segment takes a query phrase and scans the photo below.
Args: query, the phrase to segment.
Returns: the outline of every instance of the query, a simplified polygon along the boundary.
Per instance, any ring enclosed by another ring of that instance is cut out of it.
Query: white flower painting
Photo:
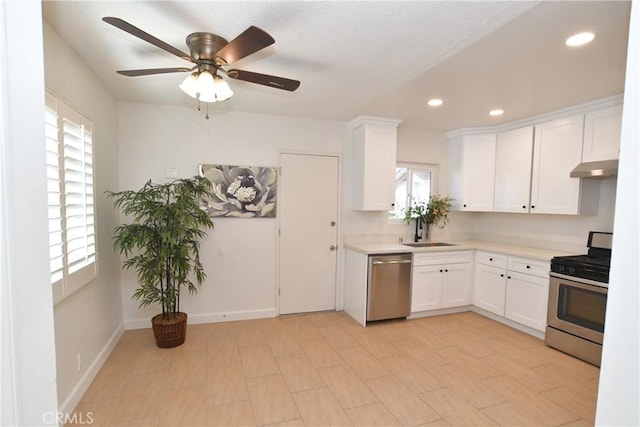
[[[202,200],[203,207],[211,217],[272,218],[276,217],[277,173],[276,167],[237,166],[202,164],[198,166],[200,174],[212,181],[214,197]]]

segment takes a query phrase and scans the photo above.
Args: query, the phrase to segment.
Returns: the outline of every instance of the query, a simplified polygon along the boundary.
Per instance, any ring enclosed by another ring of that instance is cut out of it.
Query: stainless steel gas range
[[[591,231],[588,240],[588,253],[583,255],[554,257],[551,262],[548,310],[545,340],[546,344],[600,367],[606,308],[612,237],[612,233],[598,232]]]

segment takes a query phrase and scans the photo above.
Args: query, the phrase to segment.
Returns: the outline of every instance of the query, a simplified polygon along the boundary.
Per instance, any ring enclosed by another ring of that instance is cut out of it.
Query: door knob
[[[338,248],[334,245],[332,245],[328,248],[332,251],[334,251]]]

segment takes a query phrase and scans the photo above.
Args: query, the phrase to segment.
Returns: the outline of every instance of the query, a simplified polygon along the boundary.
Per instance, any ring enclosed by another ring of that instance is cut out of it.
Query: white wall
[[[598,209],[597,215],[589,216],[561,215],[520,214],[494,213],[462,213],[458,215],[467,215],[473,218],[473,225],[474,235],[476,239],[512,244],[545,248],[562,251],[581,253],[586,253],[586,246],[589,231],[602,231],[609,232],[613,231],[614,208],[616,196],[616,177],[601,179]]]
[[[41,12],[40,0],[17,2],[0,2],[0,256],[0,425],[43,425],[46,415],[57,411],[52,293],[49,283],[47,205],[43,111],[44,101],[44,82],[42,56],[42,37],[40,32]]]
[[[123,331],[121,293],[119,282],[119,259],[113,251],[111,237],[113,228],[118,224],[118,216],[111,207],[111,202],[106,199],[104,191],[118,187],[117,128],[117,104],[108,91],[79,57],[66,46],[52,28],[45,21],[44,28],[45,85],[63,100],[94,121],[95,167],[95,188],[97,215],[98,265],[99,277],[54,306],[56,343],[58,397],[61,411],[71,412],[88,386]],[[78,370],[78,353],[83,361]]]
[[[180,179],[196,175],[198,163],[237,165],[278,166],[280,150],[289,150],[322,153],[341,154],[349,134],[345,124],[340,123],[239,113],[210,113],[210,121],[193,109],[131,103],[119,103],[119,143],[120,189],[139,189],[149,178],[155,182],[166,182],[166,168],[177,168]],[[182,295],[181,309],[189,314],[191,322],[205,322],[245,318],[274,316],[276,312],[277,234],[277,219],[263,218],[259,219],[215,218],[215,227],[201,244],[201,260],[208,277],[196,296]],[[128,328],[150,327],[150,318],[158,312],[158,307],[137,308],[138,302],[129,300],[136,286],[135,272],[122,272],[124,318]]]
[[[403,237],[406,241],[412,239],[414,227],[397,220],[389,222],[386,212],[373,212],[353,211],[351,202],[352,196],[349,178],[352,170],[350,164],[352,158],[351,143],[345,147],[345,157],[343,195],[343,233],[345,242],[382,241],[397,241],[399,237]],[[404,162],[434,164],[439,166],[439,176],[437,193],[443,195],[448,194],[447,185],[447,170],[448,155],[447,140],[444,133],[407,128],[400,125],[398,129],[397,144],[397,162]],[[432,228],[432,239],[440,240],[459,239],[466,239],[472,237],[468,232],[471,226],[469,219],[454,212],[450,214],[450,224],[444,229]]]
[[[638,146],[640,142],[640,132],[638,121],[640,113],[640,6],[636,0],[632,4],[628,51],[621,142],[618,193],[614,232],[612,258],[599,389],[596,416],[596,424],[600,426],[636,426],[640,425],[640,322],[640,272],[638,267],[640,239],[639,217],[640,179],[638,168],[640,157]]]

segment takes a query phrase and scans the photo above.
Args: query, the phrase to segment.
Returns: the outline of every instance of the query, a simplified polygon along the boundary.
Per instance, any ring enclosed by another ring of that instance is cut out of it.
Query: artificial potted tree
[[[195,293],[206,277],[199,255],[200,241],[207,233],[203,230],[213,228],[213,222],[206,212],[200,208],[200,199],[212,196],[212,183],[201,175],[188,179],[181,179],[163,184],[156,184],[149,181],[138,191],[106,192],[114,201],[114,206],[131,219],[131,223],[117,226],[114,231],[114,248],[124,256],[123,268],[136,270],[139,285],[131,297],[140,301],[139,307],[159,304],[162,312],[152,317],[152,326],[157,345],[162,348],[174,348],[184,343],[186,335],[187,314],[180,311],[180,294],[183,287],[191,294]]]

